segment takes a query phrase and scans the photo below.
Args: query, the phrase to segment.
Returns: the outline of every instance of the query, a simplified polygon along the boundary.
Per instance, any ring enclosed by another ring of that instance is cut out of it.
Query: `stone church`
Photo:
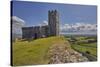
[[[59,15],[57,11],[58,10],[52,10],[50,11],[49,9],[48,14],[48,25],[42,26],[36,26],[32,27],[34,26],[30,27],[23,27],[22,30],[22,38],[25,39],[34,39],[46,37],[53,36],[58,36],[59,34]]]

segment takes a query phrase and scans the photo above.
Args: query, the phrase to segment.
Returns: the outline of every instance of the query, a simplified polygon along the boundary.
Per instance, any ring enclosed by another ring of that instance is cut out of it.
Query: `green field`
[[[64,38],[62,37],[50,37],[46,38],[43,38],[35,40],[29,41],[30,42],[26,41],[19,41],[21,40],[17,41],[16,41],[12,44],[13,48],[13,54],[12,52],[13,56],[13,64],[14,66],[19,65],[30,65],[43,64],[47,64],[49,60],[48,56],[47,58],[48,54],[47,53],[49,49],[49,46],[50,48],[53,44],[61,42],[64,43]]]
[[[72,37],[66,37],[67,41],[68,39],[73,49],[83,53],[87,53],[87,52],[92,56],[97,58],[97,43],[96,39],[98,39],[96,37],[92,37],[91,35],[91,37],[85,36],[77,36],[79,37],[72,36],[74,37],[70,36]],[[89,41],[89,40],[95,40],[90,42]]]
[[[97,44],[83,44],[81,45],[72,45],[73,48],[82,52],[86,52],[86,51],[90,52],[91,55],[96,56],[97,56],[97,48],[95,47],[91,47],[91,46],[91,45],[95,45]],[[88,47],[86,46],[89,45],[90,47]],[[84,46],[83,47],[83,45],[84,45]]]

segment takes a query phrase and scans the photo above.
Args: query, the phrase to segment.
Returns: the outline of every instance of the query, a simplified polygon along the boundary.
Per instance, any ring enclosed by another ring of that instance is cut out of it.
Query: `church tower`
[[[48,11],[48,21],[49,31],[49,35],[52,36],[58,36],[59,34],[59,15],[57,11],[57,10],[52,11],[54,10],[50,11]]]

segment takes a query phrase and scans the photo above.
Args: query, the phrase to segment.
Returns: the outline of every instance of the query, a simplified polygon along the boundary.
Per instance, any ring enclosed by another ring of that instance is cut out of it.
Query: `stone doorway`
[[[38,35],[37,37],[37,33],[34,34],[34,39],[37,39]]]

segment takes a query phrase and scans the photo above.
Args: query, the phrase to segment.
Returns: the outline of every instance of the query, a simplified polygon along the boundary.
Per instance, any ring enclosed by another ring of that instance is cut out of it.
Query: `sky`
[[[73,29],[74,27],[76,31],[76,27],[79,30],[78,28],[79,26],[82,31],[85,30],[87,30],[89,26],[90,27],[92,27],[88,29],[94,30],[96,28],[97,20],[97,6],[93,5],[83,5],[67,4],[63,4],[53,3],[49,3],[33,2],[17,1],[13,1],[12,6],[12,16],[15,16],[25,21],[25,25],[28,26],[33,26],[41,24],[44,22],[48,22],[48,10],[55,10],[55,9],[57,10],[59,14],[59,18],[60,24],[61,29],[65,31],[66,28],[67,31]],[[82,28],[85,27],[84,29]]]
[[[25,24],[32,25],[37,25],[43,22],[44,21],[48,21],[48,10],[55,10],[55,8],[58,12],[60,17],[60,19],[59,19],[61,24],[63,24],[67,23],[71,24],[79,22],[82,23],[80,22],[89,23],[96,23],[97,21],[97,13],[96,15],[97,11],[97,7],[92,5],[93,6],[85,5],[80,5],[66,4],[62,4],[46,3],[33,2],[17,1],[13,1],[12,11],[13,11],[12,15],[15,16],[16,16],[22,19],[27,23]]]

